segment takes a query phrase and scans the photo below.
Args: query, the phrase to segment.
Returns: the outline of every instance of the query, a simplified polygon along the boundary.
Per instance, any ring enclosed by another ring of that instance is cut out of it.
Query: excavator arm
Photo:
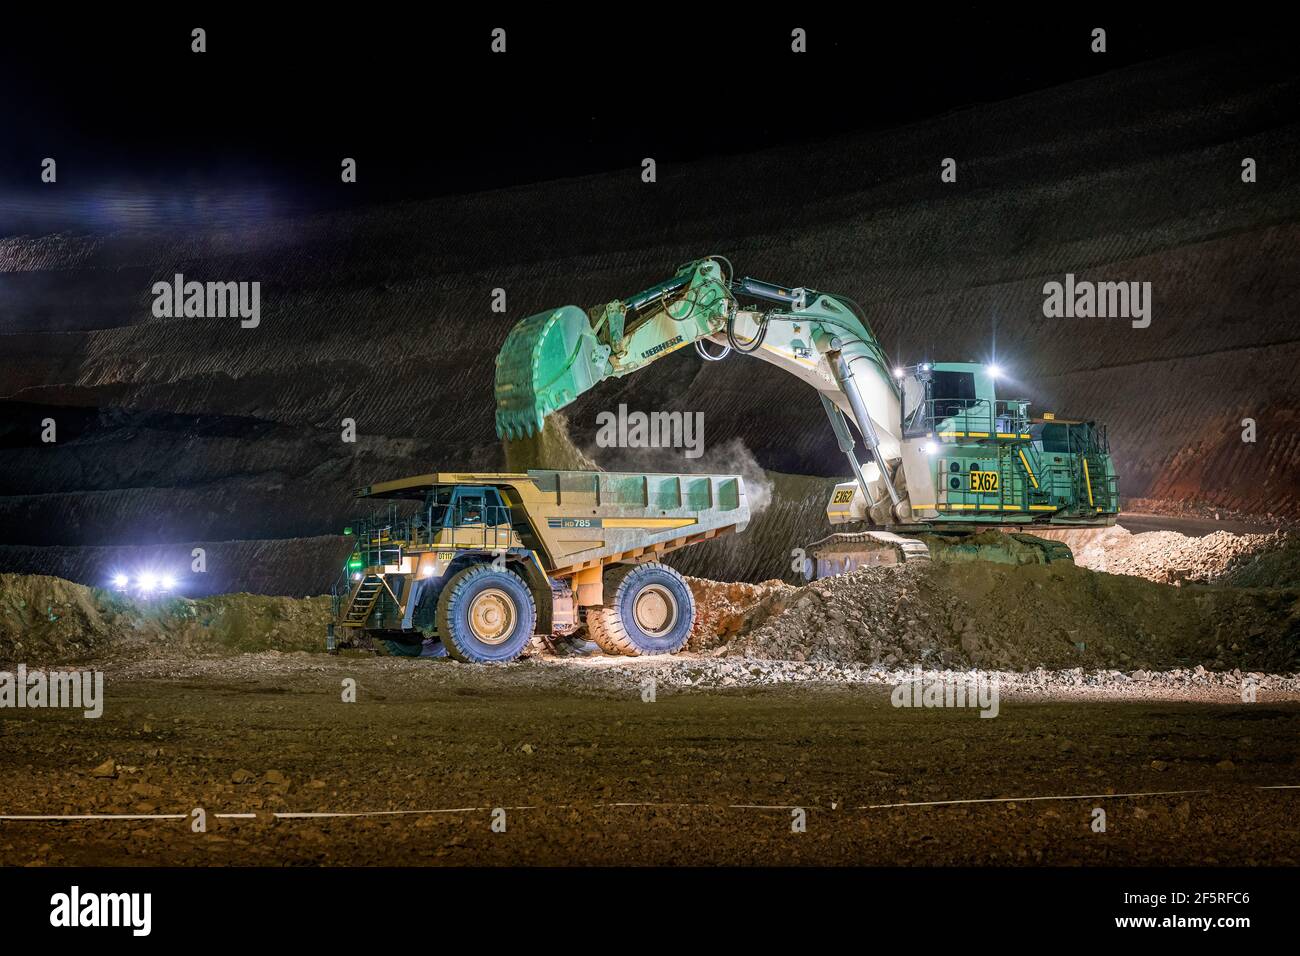
[[[808,289],[783,287],[750,278],[734,279],[725,258],[711,257],[684,264],[671,278],[633,296],[589,310],[568,306],[525,318],[513,328],[496,360],[496,423],[499,437],[517,440],[543,428],[546,417],[606,379],[627,375],[690,344],[706,359],[719,360],[732,351],[753,356],[784,369],[816,389],[875,523],[906,521],[911,516],[899,469],[915,456],[915,469],[926,468],[920,451],[906,454],[901,433],[900,395],[883,348],[848,300]],[[865,463],[859,462],[847,421],[852,421],[872,457]],[[866,516],[846,514],[844,521]]]
[[[721,331],[734,304],[716,261],[703,260],[683,266],[674,277],[625,300],[617,300],[588,311],[572,305],[524,318],[510,333],[496,360],[496,424],[499,437],[515,440],[542,429],[546,416],[567,405],[604,379],[626,375],[682,347]]]

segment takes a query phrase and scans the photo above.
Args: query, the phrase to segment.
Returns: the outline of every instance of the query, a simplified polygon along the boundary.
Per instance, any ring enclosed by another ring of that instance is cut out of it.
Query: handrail
[[[919,403],[906,426],[908,434],[914,434],[917,429],[928,432],[944,432],[940,426],[945,422],[953,422],[953,431],[983,431],[993,438],[1000,434],[1022,434],[1028,430],[1028,402],[1016,400],[960,399],[954,398],[930,398]]]
[[[431,547],[442,532],[451,530],[450,541],[443,542],[447,547],[496,549],[509,546],[513,527],[513,515],[510,507],[503,505],[484,505],[472,507],[464,502],[458,502],[454,505],[431,505],[414,515],[399,518],[391,507],[388,513],[358,518],[353,524],[356,541],[353,554],[359,554],[364,567],[400,563],[403,551],[413,547]]]

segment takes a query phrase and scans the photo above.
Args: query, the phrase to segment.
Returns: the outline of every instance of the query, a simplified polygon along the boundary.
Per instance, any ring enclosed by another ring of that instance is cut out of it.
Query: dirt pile
[[[1175,584],[1192,583],[1225,584],[1244,587],[1300,587],[1300,534],[1290,531],[1240,535],[1220,530],[1200,538],[1169,531],[1158,531],[1133,534],[1120,526],[1099,531],[1049,532],[1041,536],[1065,541],[1074,551],[1076,564],[1094,571],[1136,576],[1160,583]]]
[[[0,662],[70,661],[93,656],[109,647],[116,636],[131,629],[131,622],[119,613],[120,606],[107,593],[72,583],[59,578],[37,575],[0,574]]]
[[[812,661],[851,662],[876,666],[975,667],[1008,670],[1085,667],[1132,670],[1202,665],[1213,668],[1290,672],[1300,667],[1300,596],[1294,590],[1248,591],[1225,588],[1174,589],[1134,577],[1099,574],[1071,565],[1016,567],[984,562],[866,568],[797,589],[773,590],[732,625],[736,635],[714,652],[721,655]]]
[[[1300,587],[1300,534],[1293,532],[1276,532],[1270,535],[1254,536],[1270,539],[1268,546],[1251,551],[1244,551],[1233,556],[1226,564],[1215,582],[1238,587],[1278,587],[1293,588]]]
[[[118,661],[176,654],[188,656],[219,655],[271,650],[322,650],[330,600],[325,597],[300,599],[234,594],[194,600],[179,598],[139,599],[47,576],[0,574],[0,663],[52,664],[111,659]]]
[[[700,652],[712,650],[725,643],[738,633],[751,610],[761,604],[771,606],[798,589],[776,579],[756,584],[733,582],[719,582],[701,578],[687,577],[697,605],[696,625],[688,642],[688,650]]]
[[[189,652],[223,654],[262,651],[323,651],[330,612],[330,599],[326,596],[296,599],[246,594],[233,594],[193,601],[183,601],[174,614],[182,625],[175,644]]]

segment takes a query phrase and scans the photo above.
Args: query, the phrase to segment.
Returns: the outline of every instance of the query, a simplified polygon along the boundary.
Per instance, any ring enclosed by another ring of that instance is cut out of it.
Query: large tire
[[[444,658],[449,656],[445,646],[438,640],[426,640],[419,636],[416,640],[400,639],[387,639],[383,641],[389,656],[417,658]]]
[[[495,569],[489,564],[480,564],[459,571],[449,580],[439,596],[436,617],[438,633],[449,655],[458,661],[475,663],[512,661],[526,649],[532,637],[536,619],[536,608],[529,586],[512,571]]]
[[[619,566],[607,576],[604,585],[606,605],[600,608],[590,608],[587,613],[588,635],[605,653],[632,656],[676,653],[686,644],[693,626],[696,608],[693,593],[684,578],[674,569],[658,563]]]
[[[421,639],[412,641],[393,639],[384,639],[384,644],[390,656],[405,657],[420,657],[423,646]]]

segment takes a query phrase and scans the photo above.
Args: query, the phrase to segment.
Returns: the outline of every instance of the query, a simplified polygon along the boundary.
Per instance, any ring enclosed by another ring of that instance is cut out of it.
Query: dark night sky
[[[265,14],[75,17],[8,23],[0,43],[0,125],[0,233],[55,227],[69,196],[85,193],[165,196],[270,191],[280,208],[378,201],[463,192],[638,165],[647,154],[668,162],[824,138],[848,131],[895,126],[983,101],[1002,99],[1222,39],[1220,23],[1167,23],[1168,17],[1087,11],[1069,16],[980,13],[967,6],[952,14],[921,6],[907,19],[810,16],[730,18],[702,4],[685,13],[638,12],[626,26],[613,19],[578,26],[576,12],[459,18],[444,14],[357,24],[350,12],[280,23]],[[53,202],[37,178],[44,155],[59,160],[60,200]],[[362,174],[356,187],[338,189],[339,160],[356,157]],[[508,29],[509,53],[496,57],[488,51],[490,29],[498,24]],[[809,54],[789,53],[789,31],[796,24],[809,30]],[[1089,53],[1090,30],[1097,24],[1109,29],[1109,54]],[[208,29],[208,54],[191,54],[189,30],[198,24]]]

